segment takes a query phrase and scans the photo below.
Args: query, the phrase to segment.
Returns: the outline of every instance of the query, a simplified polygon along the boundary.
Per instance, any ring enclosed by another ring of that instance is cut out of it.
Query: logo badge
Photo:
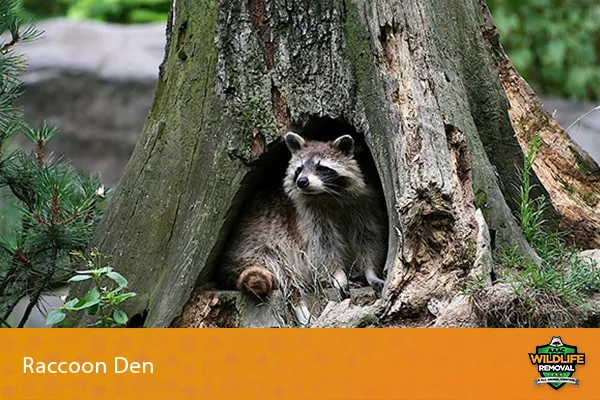
[[[536,347],[536,353],[529,353],[529,357],[532,364],[537,365],[541,378],[535,379],[533,384],[537,386],[546,383],[556,391],[568,383],[578,386],[580,381],[572,377],[577,365],[581,365],[585,364],[585,353],[577,353],[577,347],[564,344],[559,336],[554,336],[548,344]]]

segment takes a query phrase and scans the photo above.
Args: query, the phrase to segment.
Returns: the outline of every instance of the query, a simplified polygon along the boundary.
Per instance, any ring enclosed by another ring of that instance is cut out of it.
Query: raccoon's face
[[[350,135],[341,136],[332,142],[306,141],[299,135],[290,132],[285,135],[285,142],[292,155],[284,181],[284,186],[287,194],[293,199],[308,199],[327,196],[334,197],[341,199],[348,196],[356,196],[362,194],[366,187],[362,173],[354,157],[354,141]]]

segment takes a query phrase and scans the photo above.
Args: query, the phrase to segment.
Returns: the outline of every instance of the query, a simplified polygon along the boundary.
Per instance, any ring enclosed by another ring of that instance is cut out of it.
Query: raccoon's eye
[[[322,173],[327,173],[333,171],[332,169],[322,165],[317,165],[316,167],[316,171]]]

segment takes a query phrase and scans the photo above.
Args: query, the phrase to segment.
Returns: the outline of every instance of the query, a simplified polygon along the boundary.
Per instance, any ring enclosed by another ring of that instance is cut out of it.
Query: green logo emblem
[[[576,365],[581,365],[585,364],[585,353],[577,353],[577,347],[564,344],[560,337],[553,337],[549,344],[536,347],[536,353],[529,353],[529,357],[532,364],[537,365],[538,371],[542,378],[534,379],[534,385],[540,385],[546,383],[556,391],[568,383],[579,386],[579,380],[572,377],[575,372]]]

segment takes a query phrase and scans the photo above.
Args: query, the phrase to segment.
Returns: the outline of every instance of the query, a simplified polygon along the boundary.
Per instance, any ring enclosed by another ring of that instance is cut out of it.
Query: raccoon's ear
[[[285,142],[288,148],[292,154],[294,154],[300,150],[305,144],[305,140],[299,135],[295,133],[291,132],[288,132],[284,137]]]
[[[336,139],[333,143],[334,147],[335,147],[344,154],[348,156],[352,156],[354,152],[354,142],[353,138],[349,135],[345,135]]]

